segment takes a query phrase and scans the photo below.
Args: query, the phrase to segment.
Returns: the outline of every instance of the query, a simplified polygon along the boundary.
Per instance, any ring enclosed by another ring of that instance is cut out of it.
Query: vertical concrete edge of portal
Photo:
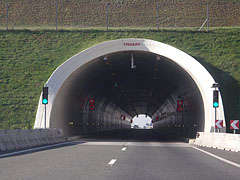
[[[212,94],[213,89],[211,87],[215,81],[211,75],[199,62],[189,55],[169,45],[161,43],[156,41],[145,39],[140,39],[131,38],[125,39],[114,40],[102,43],[87,49],[70,58],[56,69],[48,80],[46,84],[49,88],[49,102],[47,106],[46,117],[46,127],[51,129],[50,124],[51,110],[58,92],[63,84],[71,74],[80,68],[86,68],[89,63],[93,60],[97,58],[103,57],[115,52],[128,51],[141,51],[154,53],[157,55],[163,56],[176,63],[190,75],[196,84],[202,96],[204,107],[204,116],[205,120],[204,125],[204,132],[210,132],[215,125],[214,119],[215,113],[214,109],[212,106],[213,99]],[[44,116],[45,112],[44,107],[41,102],[41,94],[39,101],[34,128],[45,128],[44,120]],[[225,119],[222,100],[221,95],[219,97],[218,119],[222,119],[225,127]]]

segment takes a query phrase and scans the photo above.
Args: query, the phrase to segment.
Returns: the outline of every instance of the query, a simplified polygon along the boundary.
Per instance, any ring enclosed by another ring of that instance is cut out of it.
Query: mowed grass
[[[191,30],[176,30],[172,29],[156,31],[142,30],[111,30],[107,32],[95,29],[64,31],[39,30],[39,31],[22,30],[12,31],[0,31],[0,125],[0,129],[14,129],[19,128],[24,129],[33,127],[39,98],[42,88],[55,69],[62,63],[72,56],[89,47],[105,41],[122,38],[142,38],[156,40],[171,45],[184,51],[194,57],[210,71],[216,80],[221,83],[221,89],[224,100],[227,119],[240,117],[240,95],[239,91],[240,81],[240,28],[226,28],[222,29],[215,29],[208,32],[199,32]]]

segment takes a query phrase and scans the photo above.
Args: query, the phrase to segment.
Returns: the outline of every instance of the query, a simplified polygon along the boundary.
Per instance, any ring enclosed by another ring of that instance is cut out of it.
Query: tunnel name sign
[[[141,46],[141,43],[139,42],[126,42],[122,44],[125,46]]]

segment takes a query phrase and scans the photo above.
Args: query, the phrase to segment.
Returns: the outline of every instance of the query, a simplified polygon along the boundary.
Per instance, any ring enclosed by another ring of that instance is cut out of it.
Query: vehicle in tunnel
[[[131,119],[140,114],[144,114],[152,118],[153,122],[153,128],[175,134],[187,137],[194,137],[197,131],[202,131],[209,132],[214,130],[214,109],[212,106],[213,99],[211,86],[215,81],[203,66],[193,58],[185,53],[177,49],[165,44],[151,40],[137,39],[121,39],[103,43],[90,48],[74,56],[57,68],[46,84],[49,89],[49,102],[45,111],[44,106],[39,102],[38,110],[36,115],[35,128],[43,128],[46,122],[46,127],[63,129],[64,134],[69,135],[89,134],[99,132],[120,129],[131,129]],[[220,93],[219,96],[219,108],[217,109],[218,117],[224,120],[223,106]]]

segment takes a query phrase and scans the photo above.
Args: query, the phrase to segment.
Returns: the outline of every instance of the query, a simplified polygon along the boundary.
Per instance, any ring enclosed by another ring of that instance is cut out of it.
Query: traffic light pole
[[[215,107],[215,122],[216,124],[216,119],[217,111]],[[216,131],[215,128],[216,128],[214,124],[214,133]]]
[[[45,107],[44,120],[44,127],[46,130],[46,104],[44,105]]]
[[[215,122],[213,123],[217,123],[216,122],[217,118],[216,120],[217,112],[217,108],[215,106]],[[214,124],[214,133],[215,131],[216,133],[216,129],[215,128],[216,128]],[[217,90],[216,86],[215,89],[216,90]]]

